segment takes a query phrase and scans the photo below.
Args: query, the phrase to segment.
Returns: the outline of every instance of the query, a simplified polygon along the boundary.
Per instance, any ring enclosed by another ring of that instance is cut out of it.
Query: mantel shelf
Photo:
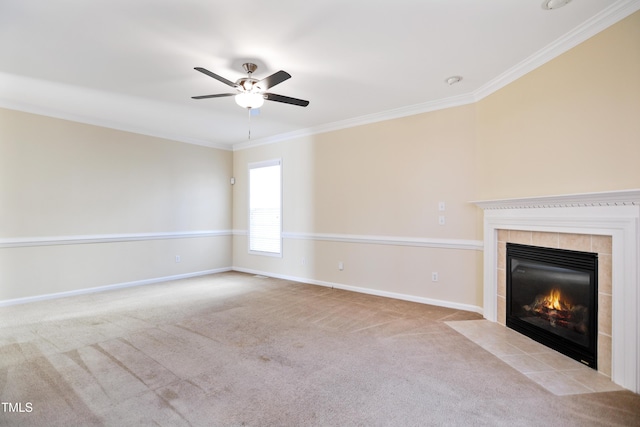
[[[485,210],[490,209],[519,209],[542,208],[578,207],[589,206],[615,206],[640,205],[640,189],[590,193],[548,196],[520,198],[476,201],[470,202]]]

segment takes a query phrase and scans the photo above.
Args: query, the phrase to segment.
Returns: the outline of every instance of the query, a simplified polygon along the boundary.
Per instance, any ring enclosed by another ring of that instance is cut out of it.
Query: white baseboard
[[[221,268],[162,277],[141,280],[83,289],[6,300],[0,300],[0,307],[16,305],[47,300],[81,295],[152,284],[169,281],[189,278],[230,271],[234,271],[271,277],[303,283],[322,286],[366,294],[402,300],[483,314],[483,309],[477,306],[441,300],[427,298],[348,285],[305,278],[237,267],[225,267]]]
[[[233,270],[231,267],[225,267],[221,268],[182,274],[141,280],[108,285],[62,292],[7,300],[0,300],[0,307],[22,304],[40,301],[60,298],[101,292],[144,285],[182,279],[224,272]]]
[[[246,273],[260,275],[299,282],[303,283],[328,287],[371,295],[384,297],[413,302],[455,309],[483,314],[483,308],[478,306],[442,300],[420,297],[411,295],[378,290],[323,281],[274,273],[238,267],[233,266],[231,270]]]

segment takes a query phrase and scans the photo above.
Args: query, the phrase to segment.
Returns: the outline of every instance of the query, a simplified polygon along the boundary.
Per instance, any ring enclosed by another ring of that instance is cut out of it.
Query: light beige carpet
[[[640,396],[626,391],[556,396],[446,325],[445,321],[477,320],[481,317],[471,313],[237,273],[226,273],[198,278],[4,308],[0,308],[0,402],[0,425],[18,426],[242,426],[423,426],[427,425],[530,426],[640,425]],[[19,402],[24,412],[14,412]]]

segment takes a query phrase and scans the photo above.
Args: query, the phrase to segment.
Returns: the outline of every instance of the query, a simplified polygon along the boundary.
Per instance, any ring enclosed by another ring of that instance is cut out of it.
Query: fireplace
[[[592,368],[597,369],[597,301],[598,255],[594,253],[508,243],[506,249],[506,325],[511,328]]]
[[[484,213],[484,273],[483,314],[490,321],[506,325],[506,273],[506,242],[599,253],[597,362],[597,370],[615,383],[640,394],[640,323],[637,318],[640,307],[640,189],[604,192],[478,201],[472,203],[482,208]],[[604,240],[609,240],[608,249],[602,250]],[[582,235],[589,238],[573,239]]]

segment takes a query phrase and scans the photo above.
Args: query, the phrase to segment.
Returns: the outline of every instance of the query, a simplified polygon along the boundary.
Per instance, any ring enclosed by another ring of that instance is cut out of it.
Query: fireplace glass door
[[[507,326],[591,367],[596,369],[597,305],[597,254],[514,244],[508,243],[507,248]]]

